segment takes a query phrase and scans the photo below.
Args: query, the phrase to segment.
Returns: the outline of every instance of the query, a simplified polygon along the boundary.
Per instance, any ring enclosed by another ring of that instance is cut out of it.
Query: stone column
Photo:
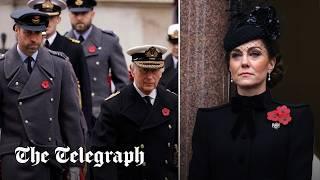
[[[181,64],[180,69],[180,126],[180,180],[186,180],[188,175],[189,163],[191,156],[191,141],[197,108],[202,107],[209,107],[227,102],[228,98],[228,87],[229,81],[227,67],[224,61],[223,40],[228,24],[228,0],[181,0],[180,4],[181,42],[180,51]]]

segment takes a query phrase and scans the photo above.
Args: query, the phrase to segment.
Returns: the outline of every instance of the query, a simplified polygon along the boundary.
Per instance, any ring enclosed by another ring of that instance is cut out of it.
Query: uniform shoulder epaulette
[[[171,91],[168,89],[166,89],[166,91],[171,93],[175,95],[178,95],[176,93]]]
[[[0,53],[0,60],[4,60],[5,59],[5,55]]]
[[[69,57],[62,52],[58,51],[48,50],[50,54],[64,59],[68,61],[69,61]]]
[[[80,44],[80,41],[76,39],[70,38],[72,37],[65,36],[67,39],[74,43],[79,44]]]
[[[292,108],[297,108],[306,107],[310,106],[308,104],[300,103],[296,104],[283,102],[278,101],[274,100],[273,101],[274,103],[280,106],[281,105],[285,105]]]
[[[113,31],[109,30],[102,30],[103,33],[108,34],[115,37],[117,36]]]
[[[112,94],[108,97],[104,100],[106,101],[118,95],[119,93],[120,95],[120,91],[118,91]]]

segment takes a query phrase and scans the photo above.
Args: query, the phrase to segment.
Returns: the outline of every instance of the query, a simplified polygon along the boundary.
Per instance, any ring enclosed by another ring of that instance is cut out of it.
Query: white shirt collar
[[[154,104],[157,93],[157,90],[155,89],[153,89],[149,95],[144,94],[143,92],[139,90],[139,89],[136,85],[134,81],[133,84],[135,88],[139,94],[142,98],[146,96],[149,96],[150,98],[151,104],[153,105]]]
[[[25,60],[28,56],[23,53],[20,49],[17,43],[17,50],[19,55],[20,55],[22,62],[26,61]],[[34,61],[34,63],[37,59],[38,51],[36,51],[32,56],[32,57]]]
[[[81,34],[79,33],[75,30],[73,30],[73,32],[77,40],[79,39],[80,35],[82,35],[82,36],[84,39],[85,41],[87,39],[91,32],[93,27],[91,25],[90,28],[85,32]]]
[[[48,40],[50,46],[52,44],[55,39],[57,35],[57,32],[54,33],[54,34],[47,39],[44,40],[45,43],[45,40]]]
[[[174,56],[172,56],[173,61],[174,65],[174,68],[177,69],[178,65],[178,59]]]

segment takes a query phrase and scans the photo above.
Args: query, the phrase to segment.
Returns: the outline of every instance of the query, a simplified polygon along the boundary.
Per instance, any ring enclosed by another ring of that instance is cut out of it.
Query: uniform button
[[[51,82],[52,80],[53,82],[53,78],[49,78]]]
[[[30,139],[30,142],[34,144],[35,144],[35,141],[32,139]]]
[[[24,103],[20,101],[19,104],[20,106]]]
[[[144,144],[141,144],[140,147],[142,149],[144,149]]]
[[[168,147],[172,146],[171,145],[170,141],[169,143],[168,141]]]
[[[97,81],[97,78],[95,77],[93,77],[93,81]]]
[[[48,141],[51,142],[52,140],[51,136],[50,138],[49,136]]]
[[[168,126],[169,129],[172,129],[172,127],[170,123]]]
[[[19,82],[15,82],[15,85],[18,86],[19,84]]]
[[[50,116],[49,121],[52,122],[53,118],[52,119]]]
[[[50,98],[50,101],[53,102],[54,100],[54,98]]]
[[[98,61],[97,60],[96,65],[100,65],[100,62]]]
[[[167,176],[166,178],[165,176],[164,180],[168,180]]]
[[[96,95],[95,94],[93,91],[91,94],[92,97]]]
[[[168,160],[163,161],[166,163],[164,164],[168,164]]]
[[[146,166],[146,162],[143,162],[142,166],[143,164],[144,168]]]
[[[28,124],[30,122],[27,120],[25,120],[25,123]]]

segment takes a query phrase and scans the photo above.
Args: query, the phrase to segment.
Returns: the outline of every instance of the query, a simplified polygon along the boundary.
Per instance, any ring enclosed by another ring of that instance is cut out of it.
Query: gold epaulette
[[[176,93],[171,91],[168,89],[165,90],[175,95],[178,95]]]
[[[74,39],[66,36],[64,36],[72,42],[78,44],[80,44],[80,41],[76,39]]]
[[[108,97],[104,100],[106,101],[118,95],[119,93],[120,95],[120,91],[118,91],[112,94]]]

